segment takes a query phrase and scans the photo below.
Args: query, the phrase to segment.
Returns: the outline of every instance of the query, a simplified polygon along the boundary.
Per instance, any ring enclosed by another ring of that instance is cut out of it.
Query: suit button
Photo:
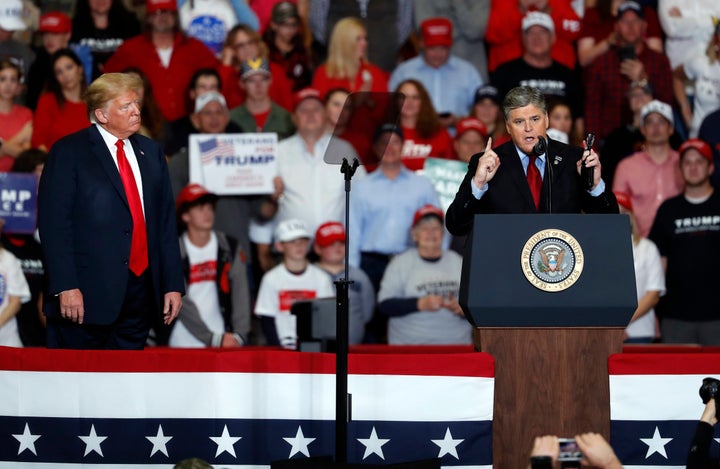
[[[125,230],[124,233],[126,235],[130,235],[130,230]]]
[[[128,265],[128,260],[124,260],[123,263],[124,265]]]

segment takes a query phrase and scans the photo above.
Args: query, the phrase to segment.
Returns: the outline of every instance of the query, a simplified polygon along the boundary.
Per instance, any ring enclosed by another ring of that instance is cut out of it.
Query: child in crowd
[[[275,238],[275,249],[282,254],[283,259],[282,263],[268,271],[262,278],[255,307],[255,314],[260,316],[262,329],[268,345],[281,345],[286,348],[295,348],[297,340],[296,319],[290,312],[292,304],[296,301],[335,296],[335,292],[329,276],[318,267],[309,263],[307,257],[310,240],[310,235],[304,223],[297,219],[289,219],[279,223],[276,229]]]
[[[349,344],[358,344],[362,342],[365,325],[371,318],[375,307],[375,292],[370,280],[362,270],[351,266],[346,277],[352,282],[349,286],[348,296],[349,314]],[[314,250],[320,259],[316,265],[329,274],[331,279],[335,281],[345,277],[346,230],[340,222],[331,221],[323,224],[318,228],[315,235]]]
[[[15,317],[21,308],[21,304],[29,301],[31,297],[30,290],[22,270],[20,262],[13,254],[0,246],[0,346],[22,347],[22,343],[18,331],[17,321]],[[0,230],[4,224],[4,220],[0,220]]]
[[[548,113],[549,121],[548,136],[553,139],[568,144],[570,139],[573,135],[573,118],[570,106],[566,101],[559,99],[548,99]]]
[[[250,301],[245,255],[234,240],[221,232],[213,230],[217,197],[198,184],[190,184],[183,188],[179,194],[176,202],[178,225],[183,232],[180,238],[180,248],[187,289],[178,320],[174,322],[169,338],[169,345],[176,347],[237,347],[245,344],[250,328]]]

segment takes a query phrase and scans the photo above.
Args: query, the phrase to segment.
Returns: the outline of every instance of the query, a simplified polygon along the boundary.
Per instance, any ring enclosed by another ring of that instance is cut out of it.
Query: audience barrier
[[[332,354],[302,353],[272,349],[210,350],[151,349],[141,352],[115,351],[82,351],[0,348],[0,467],[24,468],[93,467],[101,468],[166,467],[188,457],[199,457],[220,468],[267,468],[272,461],[334,454],[335,358]],[[445,467],[491,468],[494,360],[484,353],[421,353],[418,347],[414,353],[377,353],[349,354],[348,389],[352,396],[352,419],[348,428],[348,462],[375,464],[395,463],[439,457]]]

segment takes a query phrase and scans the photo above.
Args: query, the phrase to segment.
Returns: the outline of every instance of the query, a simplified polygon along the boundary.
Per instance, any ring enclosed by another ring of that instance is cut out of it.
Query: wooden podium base
[[[583,328],[563,329],[545,328],[541,329],[521,328],[479,328],[474,331],[476,349],[491,354],[495,360],[495,382],[493,432],[493,469],[514,469],[527,467],[529,454],[535,437],[541,435],[556,435],[560,437],[572,437],[579,433],[591,431],[600,433],[609,441],[610,417],[608,371],[607,360],[609,355],[621,352],[623,328]]]

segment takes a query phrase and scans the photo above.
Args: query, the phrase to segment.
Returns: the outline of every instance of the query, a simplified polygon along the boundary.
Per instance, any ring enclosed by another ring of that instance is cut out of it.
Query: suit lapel
[[[118,169],[106,144],[95,125],[90,128],[90,138],[93,154],[97,157],[100,164],[124,203],[129,207],[124,187],[121,180]]]
[[[148,158],[145,156],[145,152],[133,134],[129,139],[137,160],[142,180],[143,196],[144,205],[146,213],[146,221],[147,219],[147,210],[150,205],[148,202],[148,197],[151,192],[148,188],[148,184],[150,184],[150,178],[149,174],[150,170]]]

